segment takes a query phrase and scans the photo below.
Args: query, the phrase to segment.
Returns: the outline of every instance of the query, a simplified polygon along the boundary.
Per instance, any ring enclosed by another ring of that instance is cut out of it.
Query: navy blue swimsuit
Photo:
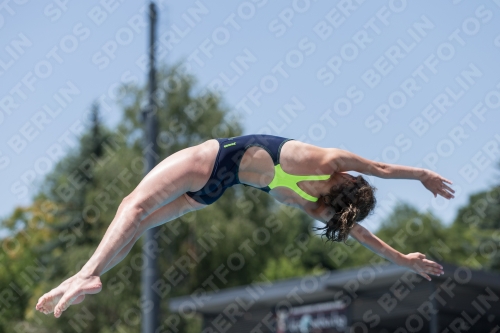
[[[198,202],[207,205],[211,204],[221,197],[226,189],[236,184],[241,184],[238,177],[239,166],[242,158],[247,149],[254,146],[262,148],[266,150],[272,158],[274,165],[280,164],[279,159],[281,149],[284,143],[292,139],[269,135],[246,135],[232,138],[218,138],[219,148],[215,164],[209,179],[202,189],[195,192],[187,192],[186,194]],[[264,192],[269,192],[269,187],[258,188]]]

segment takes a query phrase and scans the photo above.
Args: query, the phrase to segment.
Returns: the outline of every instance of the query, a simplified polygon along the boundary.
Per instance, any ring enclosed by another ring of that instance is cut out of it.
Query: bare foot
[[[86,294],[95,294],[101,291],[102,287],[102,284],[98,276],[85,276],[77,274],[66,280],[60,285],[44,295],[40,298],[35,308],[45,314],[48,314],[54,311],[54,315],[57,319],[70,305],[81,303],[84,299]]]
[[[36,305],[36,309],[45,314],[52,313],[55,306],[58,302],[71,282],[71,281],[75,279],[76,275],[74,275],[63,282],[57,287],[53,289],[49,292],[40,297]]]

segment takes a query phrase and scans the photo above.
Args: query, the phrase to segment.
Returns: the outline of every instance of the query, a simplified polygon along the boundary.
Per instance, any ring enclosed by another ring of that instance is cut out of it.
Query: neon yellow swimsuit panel
[[[309,176],[288,174],[282,169],[280,163],[275,166],[275,174],[273,179],[269,185],[268,185],[270,189],[280,186],[286,187],[294,191],[300,196],[305,199],[309,201],[315,202],[319,199],[315,197],[308,194],[300,188],[297,184],[300,181],[311,180],[309,181],[320,180],[326,180],[330,178],[330,175],[311,175]]]

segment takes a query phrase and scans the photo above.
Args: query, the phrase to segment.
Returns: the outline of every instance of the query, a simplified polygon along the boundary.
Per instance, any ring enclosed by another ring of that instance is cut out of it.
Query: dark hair
[[[356,222],[362,221],[365,218],[372,212],[376,204],[376,199],[374,195],[376,188],[372,186],[361,176],[352,177],[352,181],[348,181],[332,186],[328,194],[320,197],[319,200],[323,200],[325,204],[333,209],[334,216],[327,222],[325,227],[315,229],[317,230],[325,230],[323,234],[329,240],[333,242],[344,242],[348,239],[349,232]]]

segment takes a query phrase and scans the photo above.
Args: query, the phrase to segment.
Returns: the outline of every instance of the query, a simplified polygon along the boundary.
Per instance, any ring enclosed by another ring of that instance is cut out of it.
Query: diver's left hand
[[[447,199],[455,198],[453,194],[455,191],[444,183],[452,184],[451,181],[430,170],[425,170],[425,171],[420,179],[423,185],[437,197],[437,193]]]
[[[398,265],[408,268],[413,271],[430,281],[432,281],[428,274],[430,274],[438,276],[444,273],[443,269],[441,265],[433,261],[426,259],[426,255],[418,252],[410,253],[403,256],[404,260]]]

